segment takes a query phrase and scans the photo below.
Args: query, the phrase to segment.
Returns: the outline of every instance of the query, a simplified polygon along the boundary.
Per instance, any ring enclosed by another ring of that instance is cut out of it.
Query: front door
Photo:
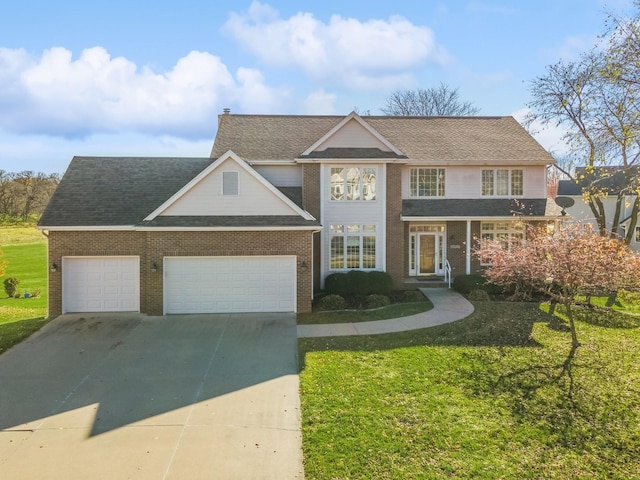
[[[438,245],[438,235],[434,233],[419,234],[419,266],[418,275],[428,275],[437,273],[437,269],[439,264],[438,253],[439,250]]]

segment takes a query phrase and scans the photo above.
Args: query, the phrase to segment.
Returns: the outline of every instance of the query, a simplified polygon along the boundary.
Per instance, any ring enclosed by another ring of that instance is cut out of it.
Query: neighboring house
[[[603,166],[597,168],[592,175],[587,175],[584,167],[577,168],[575,174],[577,181],[571,180],[561,180],[558,184],[558,197],[568,197],[575,201],[573,205],[565,208],[566,216],[565,220],[590,223],[597,229],[597,219],[585,199],[583,192],[591,182],[596,182],[597,188],[606,194],[600,197],[604,207],[607,231],[611,230],[615,213],[618,194],[629,184],[629,177],[637,177],[639,173],[638,167],[625,168],[618,166]],[[624,195],[620,206],[619,227],[615,233],[624,238],[631,223],[633,205],[636,198],[636,194],[631,195]],[[630,245],[631,249],[640,252],[640,222],[636,223]]]
[[[522,220],[541,222],[555,219],[559,209],[546,199],[546,167],[555,161],[512,117],[442,117],[312,116],[234,115],[225,112],[220,118],[211,158],[74,158],[38,225],[49,237],[50,317],[67,312],[134,310],[150,314],[265,311],[310,311],[313,294],[321,289],[327,274],[354,269],[388,271],[398,288],[423,277],[443,275],[450,264],[454,276],[481,270],[481,263],[472,252],[480,240],[522,238]]]

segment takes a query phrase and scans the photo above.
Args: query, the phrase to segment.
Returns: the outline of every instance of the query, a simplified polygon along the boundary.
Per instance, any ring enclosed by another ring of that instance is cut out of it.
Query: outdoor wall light
[[[158,267],[157,263],[153,262],[151,266],[151,270],[154,274],[156,271],[157,273]]]
[[[51,272],[57,272],[58,268],[58,267],[57,263],[53,262],[55,263],[52,263],[51,268]]]
[[[303,272],[306,272],[308,268],[306,261],[303,261],[300,266],[300,270]]]

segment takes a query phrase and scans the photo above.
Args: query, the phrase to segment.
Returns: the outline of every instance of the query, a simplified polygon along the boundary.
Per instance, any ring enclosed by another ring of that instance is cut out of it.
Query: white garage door
[[[62,263],[63,289],[63,312],[98,312],[139,311],[140,286],[139,275],[139,257],[64,257]]]
[[[294,312],[296,304],[296,256],[250,256],[248,257],[165,257],[164,262],[164,286],[165,314],[187,313],[275,312]]]

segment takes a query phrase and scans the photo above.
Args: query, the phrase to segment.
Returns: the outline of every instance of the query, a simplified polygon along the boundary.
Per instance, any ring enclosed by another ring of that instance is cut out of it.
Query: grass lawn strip
[[[433,304],[427,298],[423,302],[399,303],[376,309],[366,310],[323,311],[310,313],[302,313],[297,315],[297,324],[321,324],[344,323],[354,323],[367,321],[382,320],[405,317],[433,309]]]
[[[569,335],[548,316],[534,304],[477,302],[474,314],[462,321],[423,330],[382,336],[300,339],[303,440],[306,479],[405,478],[492,478],[554,479],[603,478],[640,479],[640,367],[640,334],[637,323],[623,328],[587,322],[579,322],[580,347],[572,369],[574,383],[569,398],[570,378],[559,375],[570,346]]]

